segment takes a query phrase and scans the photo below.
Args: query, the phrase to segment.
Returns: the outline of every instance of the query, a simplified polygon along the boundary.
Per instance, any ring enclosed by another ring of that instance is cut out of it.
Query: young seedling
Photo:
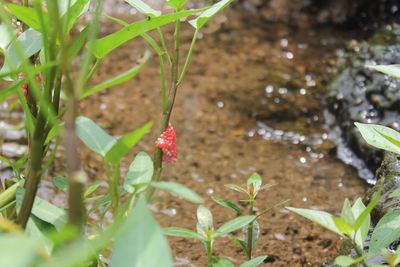
[[[216,230],[214,230],[213,217],[211,211],[203,205],[200,205],[197,210],[197,222],[196,226],[197,232],[192,231],[184,228],[175,227],[165,228],[164,233],[171,236],[175,236],[189,238],[193,238],[201,241],[205,250],[208,260],[208,266],[218,266],[223,263],[228,264],[223,266],[234,266],[228,260],[214,256],[213,253],[213,245],[216,238],[230,233],[247,225],[255,220],[257,216],[251,215],[240,216],[234,219],[229,221]],[[249,265],[252,266],[257,266],[255,265]]]
[[[255,200],[259,192],[268,188],[277,185],[275,184],[268,184],[262,185],[262,180],[261,176],[256,173],[248,177],[247,183],[247,187],[243,188],[238,185],[234,184],[226,184],[225,186],[233,190],[243,193],[247,195],[247,199],[239,201],[247,203],[247,212],[243,211],[240,207],[230,201],[226,201],[215,197],[211,197],[215,202],[235,212],[239,215],[242,215],[246,213],[251,216],[256,216],[256,219],[263,215],[273,208],[274,208],[287,202],[288,200],[282,201],[262,211],[257,215],[254,206]],[[243,232],[245,235],[242,240],[232,236],[229,236],[229,239],[243,249],[245,253],[248,260],[251,260],[254,248],[258,240],[260,231],[260,226],[257,220],[255,220],[243,227]]]

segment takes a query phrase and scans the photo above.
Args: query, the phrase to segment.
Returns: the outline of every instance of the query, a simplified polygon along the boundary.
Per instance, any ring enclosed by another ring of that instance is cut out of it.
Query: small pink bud
[[[162,150],[163,156],[163,162],[169,163],[173,163],[177,161],[178,155],[176,148],[176,134],[171,124],[168,124],[167,128],[166,129],[155,142],[156,146]]]

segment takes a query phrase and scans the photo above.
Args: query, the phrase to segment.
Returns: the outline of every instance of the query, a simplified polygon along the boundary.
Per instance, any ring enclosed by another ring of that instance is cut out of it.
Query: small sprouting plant
[[[211,211],[207,207],[200,205],[197,210],[197,222],[196,226],[197,232],[188,229],[176,227],[165,228],[164,233],[168,235],[173,236],[189,238],[193,238],[201,241],[206,253],[208,260],[208,267],[216,267],[220,266],[233,267],[233,264],[227,259],[219,257],[213,255],[213,245],[216,238],[226,235],[251,223],[256,219],[256,215],[250,215],[240,216],[227,222],[216,230],[214,228],[213,217]],[[240,267],[258,266],[267,256],[261,256],[249,261],[243,263]]]
[[[254,204],[257,196],[260,192],[277,184],[273,184],[275,183],[262,185],[262,179],[259,174],[255,173],[248,178],[247,183],[247,187],[243,188],[238,185],[234,184],[226,184],[225,186],[231,189],[245,194],[247,198],[239,201],[247,203],[247,211],[243,211],[240,207],[230,201],[226,201],[219,198],[213,197],[212,198],[215,202],[235,212],[239,215],[247,214],[251,216],[256,216],[256,219],[243,227],[244,238],[242,240],[237,238],[233,236],[229,236],[229,239],[243,249],[246,255],[247,260],[251,260],[253,251],[256,245],[259,238],[260,230],[260,225],[257,220],[260,217],[265,214],[272,209],[287,202],[289,200],[285,200],[263,210],[257,214],[256,213]]]

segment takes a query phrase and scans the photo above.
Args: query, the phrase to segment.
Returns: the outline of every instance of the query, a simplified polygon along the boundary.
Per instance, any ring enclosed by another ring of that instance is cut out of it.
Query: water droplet
[[[287,88],[279,88],[278,90],[279,94],[283,94],[281,95],[286,94],[287,94],[288,90]]]
[[[268,93],[272,93],[274,89],[272,85],[268,85],[267,87],[266,85],[265,92]]]
[[[300,157],[299,161],[304,164],[308,161],[307,160],[305,157]]]
[[[306,95],[307,91],[305,88],[301,88],[299,91],[301,95]]]
[[[218,100],[217,105],[219,108],[223,108],[224,106],[224,102],[220,101],[219,102]]]
[[[101,103],[103,104],[100,104],[99,108],[102,110],[104,110],[108,107],[107,106],[105,103]]]
[[[206,190],[206,192],[208,195],[212,195],[214,192],[215,191],[211,188],[210,188]]]
[[[303,197],[302,200],[303,202],[307,202],[308,201],[307,197]]]
[[[283,47],[287,47],[288,45],[288,40],[285,38],[284,38],[280,40],[280,45]]]

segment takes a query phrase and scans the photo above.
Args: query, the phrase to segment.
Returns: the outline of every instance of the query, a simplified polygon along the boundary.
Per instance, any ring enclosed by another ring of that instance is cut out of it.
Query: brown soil
[[[213,211],[216,227],[235,217],[233,213],[215,204],[210,197],[214,196],[236,202],[244,196],[223,187],[227,183],[244,184],[248,176],[255,172],[262,174],[265,183],[275,182],[280,184],[258,196],[256,206],[262,209],[284,199],[291,199],[288,206],[312,208],[338,213],[345,197],[354,200],[365,192],[365,185],[356,176],[354,171],[340,162],[331,154],[332,142],[323,138],[323,114],[324,106],[318,98],[335,56],[335,49],[344,47],[354,33],[344,33],[331,28],[314,26],[303,16],[289,24],[279,23],[267,24],[252,17],[240,9],[226,11],[223,16],[227,17],[227,23],[215,23],[203,32],[203,39],[199,40],[188,75],[180,87],[171,121],[178,135],[179,159],[177,163],[165,165],[163,176],[166,180],[179,182],[191,188],[205,198],[205,204]],[[254,255],[270,255],[268,262],[273,266],[319,266],[335,256],[339,243],[339,238],[320,227],[282,208],[278,208],[261,218],[261,236]],[[96,120],[113,135],[121,135],[138,127],[151,120],[157,125],[161,112],[158,61],[154,56],[142,73],[131,81],[93,96],[82,104],[82,114]],[[154,207],[161,226],[176,226],[195,229],[196,205],[160,192]],[[131,67],[144,51],[142,41],[136,39],[112,53],[103,63],[93,83],[98,83]],[[201,244],[196,241],[180,238],[169,238],[177,266],[206,266],[206,258]],[[256,125],[258,120],[276,129],[298,133],[308,137],[302,142],[271,139]],[[215,255],[229,258],[237,265],[244,261],[243,253],[225,238],[219,238],[215,245]],[[138,151],[144,150],[151,154],[157,130],[154,126],[151,133],[147,135],[127,158],[126,167]],[[101,159],[89,152],[83,152],[83,157],[92,171],[100,166]],[[193,31],[188,25],[183,30],[183,42],[186,49]],[[114,31],[119,25],[111,24],[105,28],[104,34]],[[307,144],[309,136],[317,136],[317,142]],[[274,87],[272,92],[266,93],[267,85]],[[166,32],[171,33],[171,29],[166,27]],[[172,41],[169,33],[167,40]]]

